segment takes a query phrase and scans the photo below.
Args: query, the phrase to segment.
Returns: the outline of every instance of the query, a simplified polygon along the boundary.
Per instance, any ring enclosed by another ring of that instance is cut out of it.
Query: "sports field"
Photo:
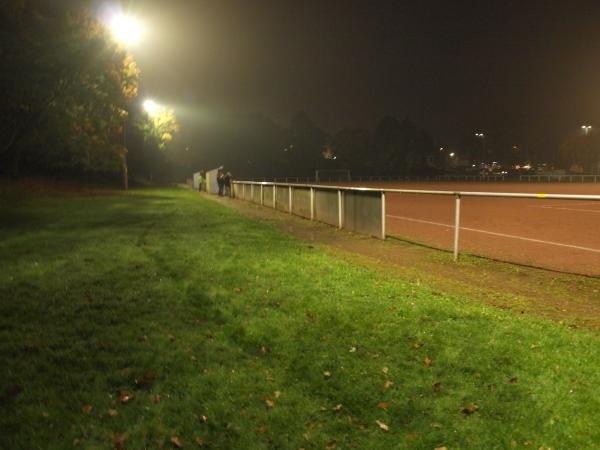
[[[461,206],[460,251],[512,262],[583,274],[600,275],[600,202],[538,199],[463,197]],[[403,194],[387,194],[386,199],[386,225],[388,234],[445,249],[452,249],[454,218],[454,197],[446,196]],[[486,183],[464,182],[430,183],[366,183],[352,185],[405,189],[427,189],[457,191],[542,193],[565,194],[600,194],[600,184],[588,183],[575,184],[555,183]]]
[[[552,321],[485,305],[463,292],[449,293],[428,283],[450,264],[447,258],[438,258],[437,271],[411,282],[405,270],[396,272],[373,263],[373,259],[335,250],[318,242],[291,238],[268,221],[254,220],[203,195],[184,189],[141,190],[43,195],[25,191],[0,193],[0,449],[246,449],[513,449],[593,449],[600,440],[600,401],[596,393],[600,380],[600,338],[594,333],[575,329],[579,319]],[[558,275],[552,291],[597,290],[599,281]],[[518,295],[517,304],[527,304],[543,297],[548,287]],[[466,257],[463,270],[479,277],[496,264],[469,265]],[[507,290],[486,284],[486,297],[504,298]],[[542,284],[535,271],[522,270],[523,283]],[[412,246],[366,239],[391,250]]]

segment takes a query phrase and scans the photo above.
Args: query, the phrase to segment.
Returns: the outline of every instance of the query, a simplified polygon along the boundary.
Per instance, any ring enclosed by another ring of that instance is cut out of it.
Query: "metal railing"
[[[381,221],[380,233],[375,236],[382,239],[386,238],[385,214],[385,199],[386,193],[431,195],[450,196],[455,198],[453,257],[454,261],[458,260],[459,253],[460,219],[461,197],[482,197],[560,200],[600,201],[600,195],[574,195],[568,194],[520,193],[484,192],[474,192],[431,190],[387,189],[324,185],[242,181],[234,181],[234,186],[242,186],[243,191],[242,198],[246,200],[246,186],[250,186],[251,194],[250,198],[254,202],[254,190],[257,185],[260,190],[260,204],[264,205],[264,194],[267,187],[271,187],[273,191],[272,207],[276,210],[276,188],[281,187],[288,189],[288,204],[287,211],[294,214],[293,195],[294,189],[310,190],[310,213],[309,220],[315,220],[315,194],[318,190],[329,191],[337,191],[338,200],[337,205],[338,228],[344,228],[344,193],[365,193],[378,194],[381,202],[381,216],[377,219]],[[234,196],[235,189],[232,189],[232,196]]]
[[[332,176],[325,175],[321,177],[320,182],[347,182],[349,181],[360,182],[441,182],[445,181],[452,182],[525,182],[529,183],[534,182],[540,183],[545,182],[574,183],[600,183],[600,175],[586,174],[539,174],[529,175],[505,174],[473,175],[447,175],[416,176],[400,175],[370,175]],[[287,177],[278,177],[272,178],[272,182],[297,183],[317,183],[316,177],[298,177],[291,176]],[[260,178],[254,178],[248,181],[268,181],[264,176]]]

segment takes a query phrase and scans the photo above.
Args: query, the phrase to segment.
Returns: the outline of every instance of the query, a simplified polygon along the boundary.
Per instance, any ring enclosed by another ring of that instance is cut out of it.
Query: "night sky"
[[[321,126],[332,133],[343,127],[373,127],[386,114],[409,118],[431,133],[437,142],[454,146],[462,137],[481,130],[504,144],[543,148],[579,131],[582,124],[600,125],[600,2],[556,1],[499,1],[495,2],[413,1],[207,1],[193,0],[147,1],[129,2],[126,8],[149,26],[144,42],[131,50],[143,71],[143,94],[174,106],[182,123],[184,139],[193,141],[195,131],[223,112],[262,112],[285,126],[293,113],[303,109]]]

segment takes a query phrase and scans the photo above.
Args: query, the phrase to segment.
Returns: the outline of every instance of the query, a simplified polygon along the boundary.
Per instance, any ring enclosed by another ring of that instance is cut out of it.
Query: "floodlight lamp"
[[[148,99],[144,101],[143,105],[144,109],[148,114],[153,115],[154,115],[159,111],[160,107],[155,101],[151,99]]]
[[[110,29],[116,41],[124,45],[131,45],[137,43],[140,39],[143,32],[142,26],[138,20],[131,16],[120,14],[116,14],[110,22]]]

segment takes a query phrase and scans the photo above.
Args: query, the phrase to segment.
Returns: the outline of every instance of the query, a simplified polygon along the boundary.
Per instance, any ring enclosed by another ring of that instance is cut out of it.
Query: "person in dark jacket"
[[[223,171],[221,170],[219,170],[217,174],[218,194],[219,196],[223,196],[224,187],[225,183]]]
[[[224,191],[225,195],[230,196],[231,196],[231,186],[232,176],[231,172],[228,171],[224,176]]]

